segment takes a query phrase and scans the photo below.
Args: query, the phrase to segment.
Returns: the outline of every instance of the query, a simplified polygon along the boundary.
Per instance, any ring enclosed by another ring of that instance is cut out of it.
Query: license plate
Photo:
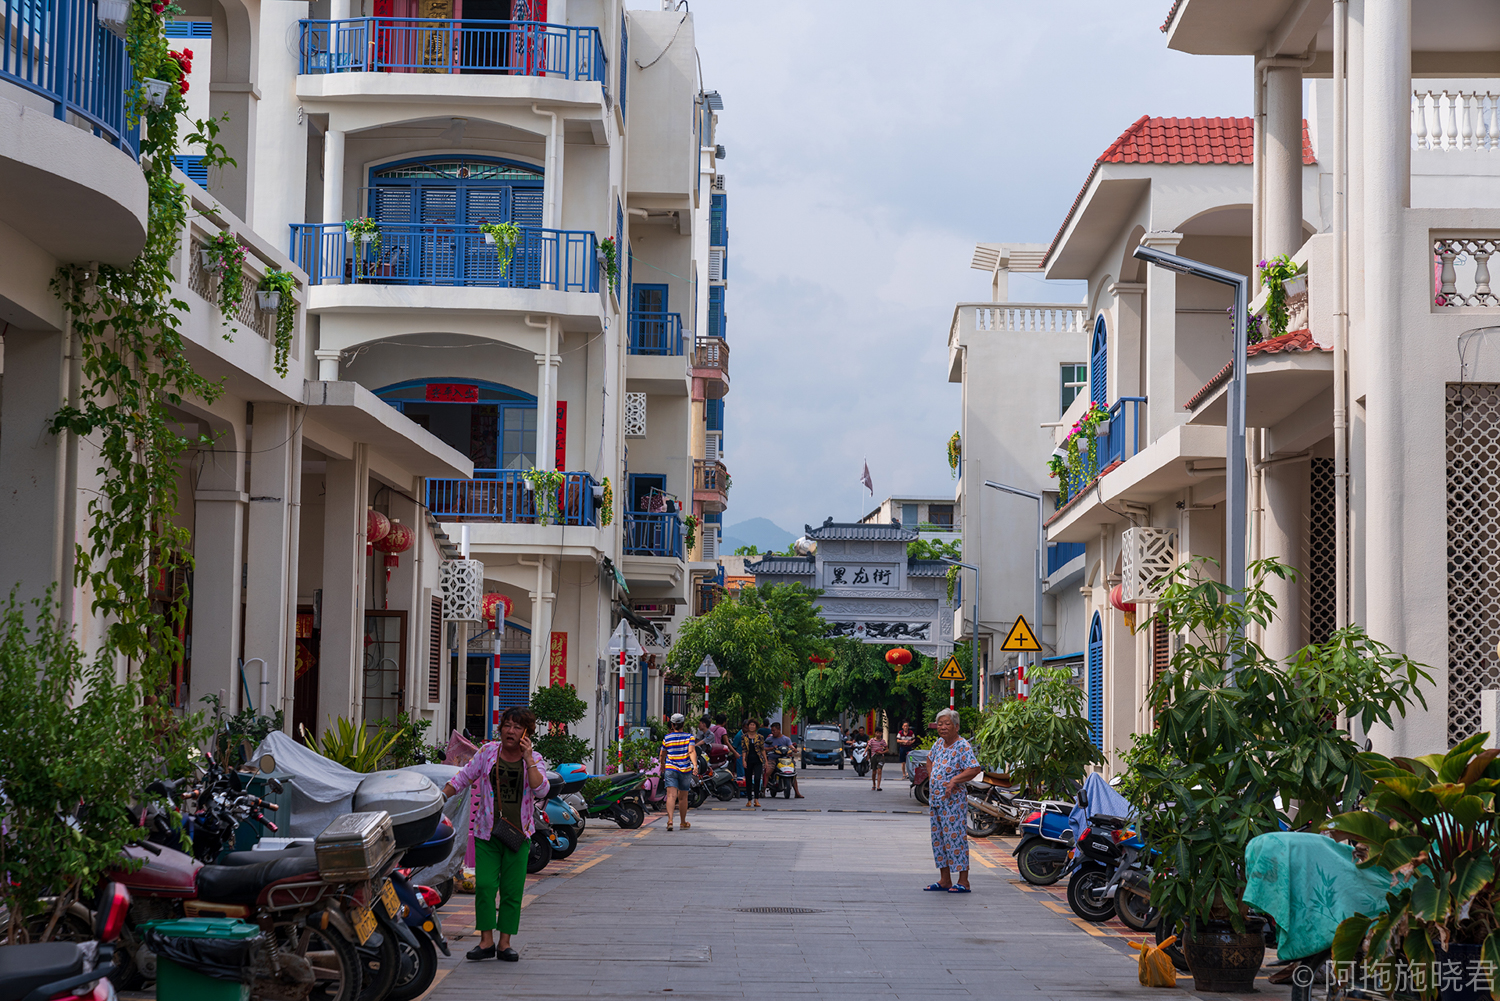
[[[362,906],[355,906],[353,915],[355,932],[360,945],[364,945],[373,935],[376,930],[376,919],[374,915],[369,909]]]
[[[380,894],[380,899],[389,917],[397,919],[401,906],[392,882],[388,879],[383,881],[383,885]]]

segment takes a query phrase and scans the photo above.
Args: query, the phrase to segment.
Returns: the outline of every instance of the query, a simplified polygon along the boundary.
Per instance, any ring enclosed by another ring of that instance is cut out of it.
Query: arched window
[[[495,158],[452,156],[404,161],[371,169],[369,215],[383,224],[468,224],[510,222],[522,227],[541,227],[544,173],[540,168]]]
[[[1091,402],[1102,407],[1108,407],[1106,375],[1107,361],[1107,330],[1104,317],[1100,314],[1095,323],[1091,348],[1089,378]]]
[[[407,381],[378,389],[375,394],[455,449],[468,456],[475,466],[475,478],[492,477],[496,470],[534,468],[537,445],[537,403],[534,395],[503,385],[463,378],[449,379],[434,378]]]
[[[1104,706],[1104,688],[1103,681],[1104,665],[1101,615],[1097,611],[1093,617],[1089,632],[1087,648],[1087,708],[1091,739],[1096,747],[1102,749],[1103,741],[1102,737]]]

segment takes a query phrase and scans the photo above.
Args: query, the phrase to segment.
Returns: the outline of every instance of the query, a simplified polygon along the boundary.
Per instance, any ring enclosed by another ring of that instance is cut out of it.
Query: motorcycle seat
[[[285,859],[290,857],[315,858],[315,849],[313,843],[291,845],[279,850],[250,850],[231,852],[222,857],[217,864],[225,866],[242,866]]]
[[[0,998],[4,1001],[19,1001],[34,990],[50,983],[83,973],[83,953],[78,943],[51,942],[15,947],[0,948]]]
[[[1098,826],[1118,828],[1123,828],[1129,825],[1128,819],[1110,815],[1097,814],[1088,819],[1090,824]]]
[[[254,905],[263,887],[284,879],[305,875],[312,879],[318,879],[318,869],[315,857],[299,855],[241,866],[206,865],[197,872],[197,894],[200,901],[225,904]]]

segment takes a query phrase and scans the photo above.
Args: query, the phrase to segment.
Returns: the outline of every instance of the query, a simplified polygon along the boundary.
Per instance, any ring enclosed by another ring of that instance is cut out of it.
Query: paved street
[[[457,896],[442,910],[454,951],[430,997],[442,1001],[503,997],[751,998],[790,994],[821,998],[917,998],[950,997],[1093,999],[1150,995],[1137,981],[1135,955],[1117,922],[1093,927],[1073,917],[1060,886],[1049,892],[1020,884],[1009,857],[1011,838],[974,841],[973,895],[921,893],[933,879],[926,817],[893,766],[884,792],[876,794],[850,770],[816,768],[802,774],[804,801],[778,799],[759,812],[717,803],[691,814],[692,829],[668,833],[659,814],[635,832],[622,832],[606,821],[590,827],[574,856],[529,879],[518,944],[520,964],[468,963],[461,955],[474,944],[471,896]],[[1289,989],[1260,981],[1261,997],[1288,997]],[[1178,986],[1191,995],[1191,978],[1180,978]],[[792,914],[755,910],[797,908]]]

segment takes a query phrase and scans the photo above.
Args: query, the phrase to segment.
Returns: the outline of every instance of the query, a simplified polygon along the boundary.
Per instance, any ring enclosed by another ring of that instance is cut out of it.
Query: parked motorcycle
[[[1073,842],[1071,829],[1068,822],[1068,811],[1072,805],[1046,800],[1041,806],[1024,817],[1021,824],[1021,838],[1013,852],[1021,875],[1030,884],[1041,886],[1055,884],[1067,870]]]
[[[909,753],[907,762],[909,779],[911,784],[910,791],[920,804],[930,805],[930,792],[928,752],[924,750],[914,750]]]
[[[1123,850],[1115,835],[1129,827],[1126,818],[1095,814],[1074,845],[1076,868],[1069,882],[1067,895],[1070,908],[1080,917],[1092,922],[1102,922],[1116,915],[1114,900],[1105,892],[1112,874],[1121,861]]]
[[[645,808],[640,795],[645,781],[639,772],[627,772],[603,777],[610,779],[610,786],[587,803],[587,813],[591,816],[601,817],[616,823],[621,829],[637,829],[644,822]]]
[[[699,768],[697,775],[700,787],[705,791],[705,797],[710,794],[723,803],[737,798],[738,789],[733,768],[726,762],[711,764],[706,756],[700,755],[698,760]]]
[[[1103,890],[1103,896],[1113,899],[1116,916],[1126,925],[1136,931],[1151,931],[1158,922],[1158,912],[1150,905],[1151,887],[1150,855],[1143,840],[1133,828],[1128,826],[1111,834],[1122,853]]]
[[[87,926],[87,940],[50,942],[6,946],[0,950],[0,997],[22,999],[26,1001],[97,1001],[100,981],[108,981],[109,968],[114,958],[114,945],[124,928],[131,902],[128,890],[117,883],[107,883],[95,906],[93,920]],[[105,1001],[114,1001],[113,991],[106,988]]]

